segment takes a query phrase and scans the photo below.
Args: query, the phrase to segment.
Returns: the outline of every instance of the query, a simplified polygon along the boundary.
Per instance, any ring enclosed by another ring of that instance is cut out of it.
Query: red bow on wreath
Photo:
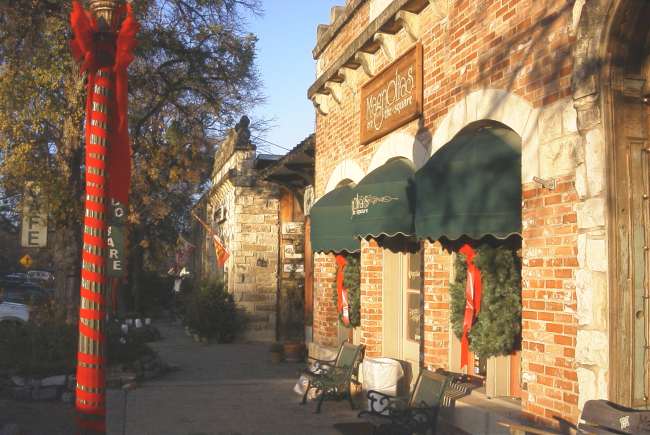
[[[468,335],[472,327],[474,321],[477,317],[480,310],[481,296],[481,274],[479,269],[473,262],[476,252],[470,245],[466,244],[460,248],[460,253],[466,257],[467,266],[466,289],[465,293],[466,297],[466,302],[464,319],[463,324],[463,332],[461,340],[461,368],[468,365],[469,355],[469,342]]]
[[[350,322],[349,313],[348,292],[344,285],[344,270],[347,263],[345,256],[341,255],[336,255],[336,261],[338,266],[336,279],[337,297],[337,311],[341,316],[342,321],[345,326],[349,326]]]
[[[89,124],[91,107],[91,98],[97,72],[101,68],[112,68],[115,78],[109,122],[110,126],[109,140],[110,146],[107,162],[107,170],[109,175],[108,192],[109,197],[127,205],[130,185],[131,163],[131,150],[128,129],[128,79],[127,68],[134,58],[133,51],[136,44],[136,35],[140,27],[135,18],[130,4],[123,5],[119,14],[126,17],[116,35],[107,34],[101,38],[96,37],[100,32],[97,22],[88,11],[84,10],[78,1],[73,1],[71,17],[71,22],[74,38],[71,42],[72,55],[81,65],[81,70],[88,73],[88,88],[86,104],[86,144],[90,143],[92,128]]]

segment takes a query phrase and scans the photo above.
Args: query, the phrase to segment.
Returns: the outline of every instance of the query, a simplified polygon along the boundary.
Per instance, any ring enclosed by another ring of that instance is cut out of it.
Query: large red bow
[[[480,310],[481,294],[481,274],[479,269],[473,262],[476,252],[470,245],[466,244],[460,248],[460,253],[466,257],[467,268],[466,285],[466,302],[463,326],[463,332],[461,340],[461,368],[467,366],[469,358],[469,342],[468,335],[477,316]]]
[[[344,270],[347,264],[347,261],[344,255],[336,255],[336,262],[338,266],[336,279],[337,297],[337,312],[341,314],[342,320],[345,326],[349,326],[349,309],[347,297],[347,290],[344,286]]]
[[[115,38],[95,38],[99,30],[96,20],[77,1],[73,1],[71,17],[71,22],[74,38],[71,43],[73,57],[81,64],[81,70],[88,73],[88,88],[86,110],[86,144],[90,143],[90,135],[91,129],[89,123],[91,106],[92,90],[95,83],[95,75],[100,68],[112,67],[115,78],[115,85],[109,123],[109,139],[110,147],[108,151],[107,170],[109,175],[108,196],[124,204],[128,204],[131,168],[131,149],[128,131],[128,79],[127,68],[134,58],[133,51],[136,44],[136,35],[140,26],[134,17],[131,5],[127,3],[120,12],[127,14]]]

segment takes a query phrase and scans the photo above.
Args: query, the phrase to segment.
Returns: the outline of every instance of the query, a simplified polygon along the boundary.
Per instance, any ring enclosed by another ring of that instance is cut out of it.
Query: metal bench
[[[439,410],[442,405],[445,392],[450,382],[450,377],[423,369],[420,373],[412,393],[408,401],[372,390],[367,392],[371,410],[359,412],[359,417],[371,423],[375,433],[379,430],[392,434],[436,433]]]
[[[307,377],[309,381],[301,403],[305,405],[310,389],[315,389],[319,395],[316,413],[320,413],[323,401],[331,398],[339,400],[346,397],[349,401],[351,408],[355,408],[350,389],[350,383],[359,384],[357,376],[359,365],[363,357],[364,346],[360,345],[354,345],[348,342],[343,342],[340,347],[336,360],[321,360],[310,357],[310,360],[316,362],[316,370],[308,368],[303,371],[303,375]]]

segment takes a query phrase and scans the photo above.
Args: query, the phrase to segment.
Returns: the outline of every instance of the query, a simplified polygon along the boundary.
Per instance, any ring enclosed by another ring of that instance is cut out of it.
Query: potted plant
[[[295,341],[289,341],[285,342],[283,347],[286,361],[289,362],[300,362],[304,361],[305,347],[303,343]]]
[[[271,359],[273,363],[280,363],[282,360],[284,355],[283,354],[284,348],[282,344],[277,342],[272,344],[271,343],[270,349],[271,355]]]

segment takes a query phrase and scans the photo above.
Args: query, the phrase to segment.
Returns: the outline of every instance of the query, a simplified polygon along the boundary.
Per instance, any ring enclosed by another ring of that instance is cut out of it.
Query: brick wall
[[[424,364],[428,369],[448,368],[449,360],[450,303],[449,288],[450,277],[453,265],[451,254],[443,250],[439,242],[432,243],[426,240],[423,244],[424,254],[424,277],[423,284],[424,306]]]
[[[361,277],[360,283],[361,303],[361,343],[366,346],[365,353],[368,356],[381,356],[382,352],[383,324],[383,297],[382,292],[383,284],[383,249],[379,247],[375,240],[361,240]]]
[[[555,190],[541,189],[534,185],[526,185],[523,192],[524,202],[523,218],[522,325],[522,368],[525,390],[522,399],[524,408],[535,415],[550,418],[555,414],[577,419],[578,387],[574,361],[577,329],[575,279],[578,267],[577,252],[577,217],[573,207],[577,197],[572,178],[566,177],[560,180]]]
[[[336,276],[336,269],[335,256],[332,254],[315,253],[314,258],[314,302],[313,325],[313,338],[316,343],[327,346],[337,346],[337,332],[338,316],[335,304],[334,305],[332,294]]]
[[[539,137],[539,148],[524,152],[524,171],[544,177],[562,177],[575,172],[574,150],[579,139],[576,133],[564,131],[566,121],[576,123],[569,96],[573,61],[571,54],[575,38],[572,26],[573,3],[559,0],[536,1],[532,0],[459,0],[451,2],[448,16],[440,20],[431,6],[421,12],[421,41],[424,51],[424,113],[422,119],[398,129],[429,140],[442,125],[451,108],[476,90],[499,89],[518,96],[539,111],[531,118],[540,131],[553,131],[554,137]],[[524,222],[524,292],[524,347],[522,355],[522,369],[527,379],[523,408],[540,416],[560,415],[574,419],[577,414],[577,384],[572,352],[575,345],[575,272],[577,232],[574,209],[578,202],[570,176],[564,178],[560,188],[552,192],[536,190],[534,186],[525,185]],[[371,159],[383,142],[392,140],[390,135],[366,145],[360,145],[359,134],[360,87],[368,78],[362,78],[355,82],[343,82],[341,104],[331,104],[327,115],[318,114],[316,121],[316,196],[322,196],[333,170],[344,160],[352,160],[366,172]],[[424,360],[426,365],[446,367],[448,359],[445,349],[448,344],[448,273],[444,270],[451,260],[431,243],[425,246],[425,326]],[[362,6],[324,53],[320,73],[340,55],[348,42],[359,34],[368,10]],[[403,28],[398,34],[398,56],[412,44]],[[374,56],[375,70],[383,68],[389,62],[380,49]],[[547,228],[526,224],[531,215],[537,214]],[[485,111],[485,118],[497,119],[496,112],[503,110],[496,104],[492,111]],[[478,109],[468,103],[462,114]],[[541,279],[533,279],[530,274],[540,274]],[[524,149],[530,138],[524,137]]]

